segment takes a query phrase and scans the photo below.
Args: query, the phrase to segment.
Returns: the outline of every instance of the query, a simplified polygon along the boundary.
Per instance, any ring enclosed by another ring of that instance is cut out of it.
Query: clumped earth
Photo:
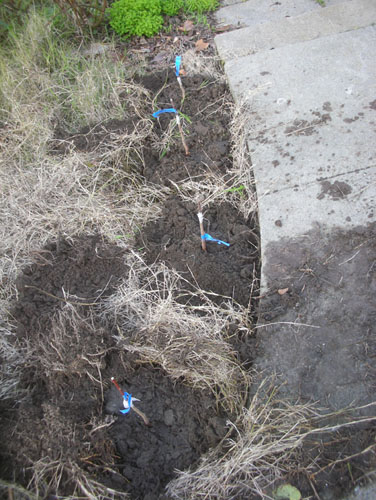
[[[139,361],[117,346],[110,325],[103,324],[96,313],[96,308],[100,301],[109,296],[126,272],[122,249],[101,240],[98,236],[83,236],[74,241],[63,240],[48,246],[35,257],[38,262],[24,270],[17,283],[18,299],[12,312],[21,346],[29,350],[21,380],[26,397],[16,405],[7,402],[3,407],[1,466],[2,476],[10,480],[14,477],[23,485],[31,479],[26,469],[43,457],[47,463],[57,460],[67,463],[74,460],[95,478],[109,487],[132,493],[133,498],[157,498],[174,473],[174,469],[184,469],[195,463],[208,448],[217,444],[226,432],[224,418],[218,412],[215,398],[209,393],[193,390],[180,382],[174,382],[157,366],[142,366]],[[115,388],[110,388],[110,377],[119,373],[121,386],[140,398],[139,406],[152,423],[148,428],[135,412],[126,416],[114,417],[122,406],[122,398]],[[72,485],[68,476],[64,473],[59,494],[72,494]],[[14,439],[8,441],[5,436],[14,432]],[[40,497],[54,492],[46,489]]]
[[[26,354],[21,376],[22,397],[17,401],[8,400],[1,403],[2,418],[0,437],[3,444],[0,454],[1,477],[25,486],[34,483],[30,468],[33,464],[46,485],[39,492],[39,498],[57,495],[73,495],[75,487],[72,479],[77,473],[74,463],[98,482],[116,490],[130,493],[134,499],[162,498],[164,488],[177,469],[182,470],[194,465],[203,453],[218,443],[226,435],[225,419],[212,392],[195,390],[185,385],[183,380],[172,381],[160,367],[140,360],[117,345],[115,323],[104,321],[99,312],[103,300],[111,296],[120,282],[127,277],[126,250],[106,241],[98,234],[81,236],[69,240],[61,238],[32,255],[35,263],[24,269],[16,283],[17,290],[10,316],[17,333],[17,345]],[[220,295],[233,298],[241,304],[249,306],[250,293],[259,269],[257,222],[253,217],[246,220],[229,202],[205,206],[205,225],[212,236],[230,242],[230,247],[209,242],[207,254],[202,252],[196,207],[173,194],[166,200],[160,219],[140,229],[136,239],[148,262],[162,261],[181,272],[192,288],[197,285],[209,292],[214,292],[216,302],[221,303]],[[224,174],[231,166],[229,124],[229,113],[224,112],[229,90],[222,84],[199,76],[183,79],[186,90],[183,112],[191,119],[184,124],[190,155],[186,156],[180,140],[173,137],[164,150],[156,150],[155,139],[146,138],[142,146],[143,161],[138,172],[148,182],[169,187],[187,178],[203,179],[208,171]],[[64,154],[71,149],[94,152],[104,147],[110,135],[134,130],[139,119],[135,114],[134,119],[90,126],[70,136],[60,130],[51,145],[51,154]],[[156,108],[171,107],[171,98],[178,104],[181,98],[179,87],[171,71],[141,78],[139,82],[157,96]],[[110,381],[112,376],[118,379],[120,386],[141,400],[134,404],[150,418],[151,426],[146,426],[136,411],[121,416],[122,398]],[[162,140],[172,118],[164,115],[154,123],[154,135]],[[62,463],[58,472],[49,473],[49,465]],[[248,357],[243,351],[239,357]]]

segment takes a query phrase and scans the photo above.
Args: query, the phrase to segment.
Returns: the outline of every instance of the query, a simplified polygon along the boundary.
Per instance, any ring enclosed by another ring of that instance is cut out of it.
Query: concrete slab
[[[334,227],[352,227],[356,224],[366,224],[375,219],[373,204],[376,197],[376,109],[376,66],[373,54],[376,48],[376,28],[368,27],[355,31],[343,33],[264,52],[226,63],[225,67],[232,91],[238,101],[247,101],[250,108],[249,137],[259,202],[263,267],[267,264],[264,250],[268,243],[286,235],[297,236],[310,229],[318,222]],[[282,225],[275,227],[279,219]],[[350,202],[351,209],[345,209]]]
[[[376,497],[376,484],[372,484],[365,487],[356,487],[352,493],[343,500],[374,500]]]
[[[375,212],[376,188],[376,28],[371,26],[328,35],[332,21],[336,32],[345,29],[351,12],[366,24],[368,13],[374,13],[375,1],[355,0],[338,6],[337,12],[343,12],[342,22],[329,10],[330,22],[319,33],[320,11],[313,9],[305,19],[315,19],[309,37],[320,37],[296,43],[294,38],[283,38],[283,26],[299,26],[298,20],[274,22],[276,36],[283,46],[227,61],[225,69],[235,99],[244,104],[249,122],[248,136],[259,202],[262,267],[257,356],[253,364],[262,377],[275,373],[283,385],[279,391],[288,398],[313,401],[332,411],[351,406],[358,415],[375,415],[374,356],[376,349],[376,326],[374,300],[376,289],[376,223]],[[341,498],[335,484],[325,484],[316,496],[328,500]],[[347,499],[373,498],[374,487],[356,492]],[[264,36],[265,45],[272,31],[269,23],[254,30]],[[240,36],[242,29],[228,34],[229,38]],[[233,24],[243,18],[234,12]],[[354,430],[355,442],[362,431]],[[272,17],[260,16],[261,22]],[[259,4],[272,7],[273,2]]]
[[[218,35],[215,40],[219,55],[224,61],[245,56],[259,51],[273,49],[287,45],[360,28],[368,26],[376,23],[376,2],[372,0],[357,0],[356,2],[348,1],[320,9],[315,9],[295,17],[287,17],[276,21],[249,27]]]
[[[247,0],[249,1],[228,5],[218,10],[215,14],[216,19],[219,24],[228,24],[244,26],[250,26],[275,20],[289,16],[295,16],[307,11],[323,8],[314,0],[283,0],[283,2],[277,2],[273,0]],[[324,3],[330,5],[342,2],[344,0],[329,0]]]
[[[332,228],[337,227],[348,228],[367,224],[375,220],[376,212],[375,208],[376,196],[376,165],[359,171],[342,175],[319,182],[314,182],[306,184],[296,183],[291,188],[281,189],[259,196],[259,214],[261,241],[263,246],[262,255],[262,284],[263,292],[266,292],[266,283],[265,274],[268,263],[268,257],[266,253],[266,247],[269,243],[285,237],[295,237],[299,235],[303,235],[317,225],[324,228]]]

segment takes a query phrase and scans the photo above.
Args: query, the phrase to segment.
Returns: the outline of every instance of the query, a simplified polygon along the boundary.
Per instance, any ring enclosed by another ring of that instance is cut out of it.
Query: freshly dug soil
[[[59,488],[53,482],[39,493],[41,498],[72,494],[74,488],[70,464],[75,463],[92,478],[113,489],[131,494],[133,499],[163,498],[164,487],[174,477],[176,469],[183,470],[194,465],[203,453],[218,443],[225,434],[225,415],[221,415],[212,392],[193,390],[179,380],[172,381],[159,366],[146,363],[117,345],[115,324],[105,322],[98,312],[102,301],[114,292],[120,280],[128,276],[124,250],[107,242],[99,235],[82,235],[73,240],[59,239],[34,254],[35,263],[24,270],[17,280],[17,293],[11,315],[17,334],[17,346],[26,353],[21,375],[22,398],[1,403],[2,420],[0,426],[0,476],[25,486],[31,481],[30,465],[39,463],[47,484],[55,473],[44,467],[52,463],[63,465]],[[230,243],[230,247],[207,242],[208,252],[202,253],[196,207],[172,195],[166,201],[160,220],[141,228],[137,243],[149,263],[160,261],[181,272],[192,288],[198,284],[203,290],[217,294],[211,298],[220,303],[225,295],[246,306],[250,299],[250,289],[259,269],[257,223],[255,219],[245,220],[228,201],[205,207],[205,228],[212,236]],[[191,121],[184,120],[184,128],[191,155],[186,156],[179,135],[173,137],[165,151],[157,150],[158,140],[163,138],[171,117],[164,115],[154,122],[153,134],[141,146],[143,161],[137,170],[148,182],[170,186],[187,178],[203,179],[208,171],[223,174],[231,167],[228,102],[230,94],[223,83],[206,80],[200,76],[182,79],[186,90],[183,112]],[[135,116],[124,120],[89,126],[71,136],[60,131],[51,145],[53,154],[65,154],[71,149],[101,154],[115,134],[130,133],[138,126],[139,118]],[[157,108],[171,107],[171,97],[177,107],[181,97],[180,89],[171,71],[145,77],[139,82],[157,97]],[[151,423],[149,428],[135,411],[121,415],[122,398],[110,381],[113,375],[123,389],[139,399],[134,405],[147,415]],[[232,341],[239,350],[239,357],[243,362],[253,355],[234,333]]]
[[[129,392],[142,401],[133,404],[143,411],[152,424],[146,427],[142,418],[133,411],[119,418],[109,431],[118,452],[122,457],[122,463],[117,465],[119,471],[129,483],[125,490],[131,492],[133,498],[157,499],[163,488],[172,477],[175,469],[183,470],[193,465],[204,452],[218,443],[225,433],[225,419],[218,415],[212,398],[203,392],[193,391],[181,384],[175,384],[160,370],[143,367],[133,374],[126,386]],[[106,411],[110,413],[118,413],[119,408],[123,409],[122,398],[119,392],[114,388],[107,394]]]
[[[152,110],[172,108],[172,104],[183,113],[183,125],[185,140],[189,149],[188,157],[177,130],[172,141],[167,145],[168,149],[158,152],[150,148],[145,153],[145,165],[143,174],[146,179],[154,183],[171,187],[171,181],[178,182],[189,178],[200,179],[208,172],[223,174],[231,167],[231,139],[229,129],[230,116],[228,107],[231,99],[227,86],[222,82],[209,81],[202,76],[186,77],[182,79],[186,95],[181,106],[182,92],[172,71],[142,77],[142,85],[148,89],[153,95],[157,95],[156,109]],[[160,140],[175,116],[170,113],[166,113],[159,116],[155,121],[154,131]]]
[[[51,326],[52,315],[66,306],[67,302],[72,302],[76,305],[83,304],[82,314],[86,315],[86,304],[94,306],[97,301],[111,294],[115,289],[117,282],[126,272],[123,256],[123,251],[118,247],[109,245],[97,235],[77,238],[74,242],[64,240],[49,244],[37,254],[33,256],[36,263],[23,271],[16,283],[18,291],[18,299],[12,314],[16,321],[18,335],[32,338],[36,331],[47,331]]]
[[[258,270],[258,238],[251,221],[246,221],[240,213],[228,203],[224,203],[218,206],[214,206],[205,211],[205,224],[210,235],[217,239],[230,243],[230,247],[214,242],[207,242],[207,252],[202,251],[200,233],[197,215],[197,207],[183,202],[175,196],[171,196],[166,202],[162,216],[155,222],[147,224],[138,238],[138,242],[144,249],[148,263],[160,260],[164,261],[168,266],[178,271],[189,281],[205,291],[212,292],[218,296],[211,296],[212,300],[219,302],[223,301],[223,296],[233,298],[239,303],[247,307],[250,300],[250,288]]]
[[[137,359],[116,345],[109,325],[103,324],[96,313],[96,304],[114,290],[118,281],[126,272],[123,250],[102,240],[97,236],[83,236],[72,242],[64,240],[48,246],[35,257],[38,262],[24,270],[17,283],[19,297],[12,312],[13,318],[18,327],[19,347],[28,351],[20,383],[26,395],[19,403],[3,402],[0,435],[3,444],[0,453],[1,477],[26,484],[31,478],[26,468],[42,459],[48,463],[58,461],[64,464],[74,461],[93,477],[109,487],[131,493],[133,498],[158,498],[167,483],[174,475],[175,469],[184,469],[194,464],[209,447],[215,446],[225,433],[225,422],[218,412],[215,399],[210,393],[193,390],[178,381],[172,382],[164,372],[156,366],[142,366]],[[115,375],[124,390],[129,392],[142,401],[135,403],[148,417],[152,426],[146,427],[142,419],[133,411],[126,416],[119,413],[123,400],[109,380]],[[73,487],[68,470],[62,474],[59,495],[70,495]],[[47,488],[41,498],[57,492]],[[113,422],[104,415],[113,415]],[[13,439],[6,439],[12,433]]]

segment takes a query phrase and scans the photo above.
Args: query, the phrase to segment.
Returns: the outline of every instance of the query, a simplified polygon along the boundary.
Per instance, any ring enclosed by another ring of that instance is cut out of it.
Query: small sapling
[[[123,398],[123,402],[124,410],[120,410],[121,413],[126,414],[132,409],[142,418],[146,426],[151,426],[150,421],[143,412],[134,406],[133,401],[140,401],[136,398],[132,398],[132,395],[122,390],[114,378],[115,377],[111,377],[111,380],[117,389],[119,391]]]

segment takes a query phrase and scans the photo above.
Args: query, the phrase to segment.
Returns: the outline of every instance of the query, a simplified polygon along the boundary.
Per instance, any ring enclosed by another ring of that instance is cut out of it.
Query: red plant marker
[[[120,387],[114,378],[115,377],[111,377],[111,381],[113,382],[115,386],[122,396],[124,396],[124,391],[122,391]]]

